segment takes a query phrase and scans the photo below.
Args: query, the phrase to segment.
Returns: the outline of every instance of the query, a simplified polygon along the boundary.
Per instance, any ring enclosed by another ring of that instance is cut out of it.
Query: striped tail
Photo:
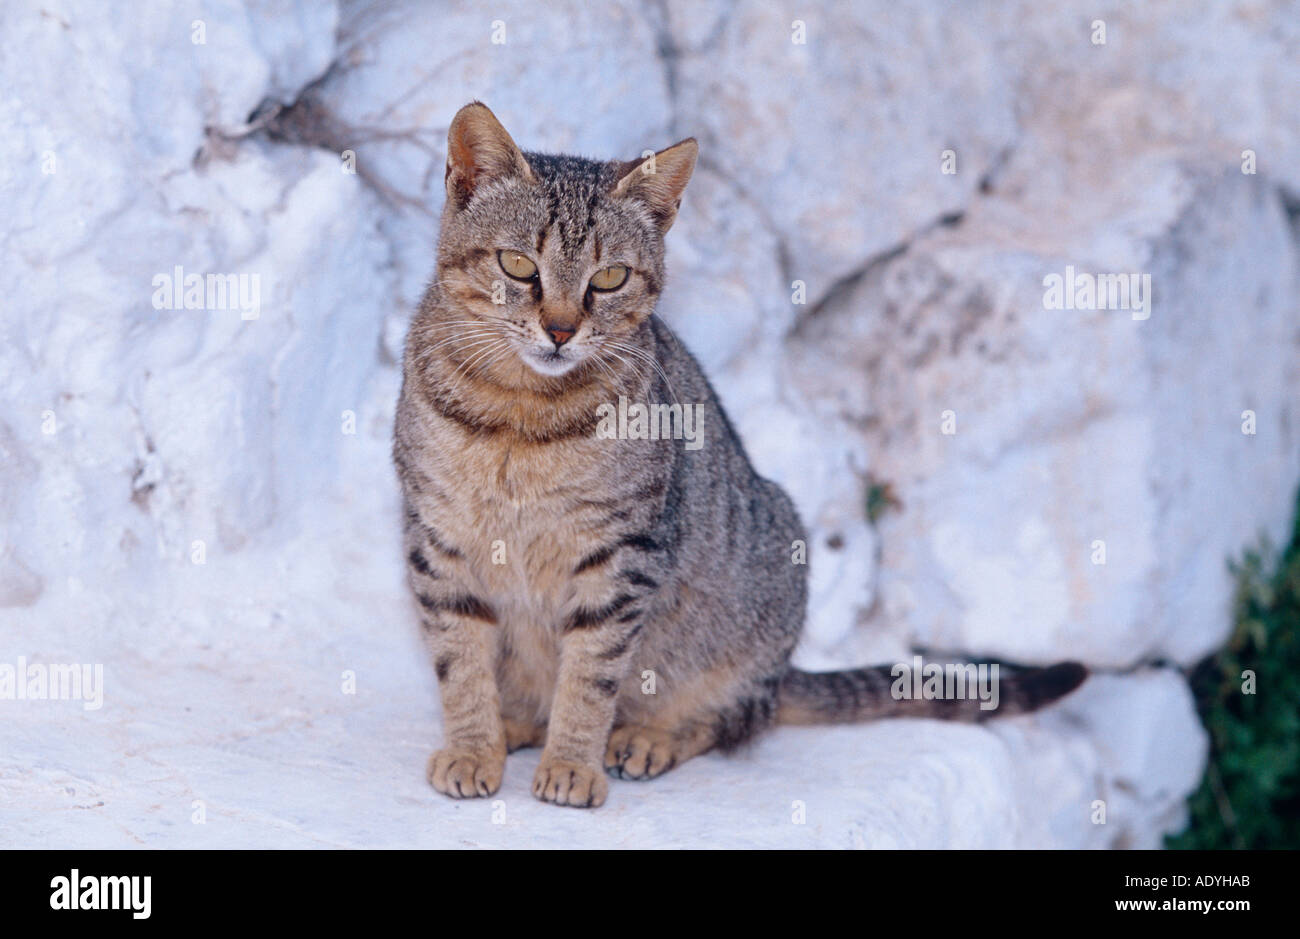
[[[1078,662],[1064,662],[1041,668],[998,669],[997,681],[992,681],[992,667],[986,673],[988,680],[981,684],[970,671],[975,666],[955,666],[966,670],[964,678],[945,683],[938,697],[915,693],[921,686],[913,683],[910,671],[895,678],[896,665],[816,673],[790,668],[783,677],[778,694],[777,723],[800,725],[859,722],[890,717],[914,717],[974,722],[994,717],[1032,712],[1072,692],[1087,678],[1088,670]]]

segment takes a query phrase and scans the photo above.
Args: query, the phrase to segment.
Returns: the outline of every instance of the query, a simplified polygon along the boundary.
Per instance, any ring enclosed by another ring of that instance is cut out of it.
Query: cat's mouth
[[[552,377],[557,377],[565,374],[577,366],[580,361],[579,356],[564,349],[540,349],[536,347],[532,347],[525,350],[521,356],[530,367],[541,374]]]

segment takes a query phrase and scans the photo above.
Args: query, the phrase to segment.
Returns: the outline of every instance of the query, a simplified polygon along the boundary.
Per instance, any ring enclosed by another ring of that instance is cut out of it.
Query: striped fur
[[[664,281],[664,240],[695,162],[695,143],[688,139],[647,161],[607,162],[521,152],[486,107],[473,103],[458,113],[449,132],[447,186],[436,274],[409,329],[394,435],[394,460],[405,496],[404,549],[412,588],[438,676],[444,712],[444,747],[429,760],[429,778],[436,789],[457,798],[495,793],[511,748],[545,745],[532,790],[540,798],[561,804],[599,806],[607,795],[606,775],[648,779],[710,749],[732,749],[775,722],[824,722],[923,712],[895,706],[875,670],[808,675],[788,666],[803,624],[807,571],[793,556],[805,533],[789,496],[755,472],[701,368],[653,311]],[[597,438],[597,409],[618,399],[699,406],[704,446],[689,450],[679,441]],[[1014,681],[1003,694],[1004,708],[1024,710],[1067,692],[1077,673],[1051,670]],[[530,282],[505,275],[497,252],[508,250],[533,259],[539,274]],[[629,268],[623,287],[604,293],[588,287],[593,273],[613,264]],[[544,325],[573,325],[573,337],[557,346]]]

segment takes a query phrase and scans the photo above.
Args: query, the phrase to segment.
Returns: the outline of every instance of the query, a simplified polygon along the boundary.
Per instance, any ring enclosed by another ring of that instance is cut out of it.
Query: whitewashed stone
[[[1050,712],[973,728],[924,722],[777,731],[741,758],[705,757],[648,786],[621,784],[583,834],[527,793],[535,753],[511,758],[498,826],[489,803],[449,803],[427,789],[421,766],[439,738],[436,698],[403,581],[396,486],[386,457],[403,328],[432,268],[448,120],[470,98],[488,102],[524,148],[626,157],[695,134],[703,156],[673,233],[663,315],[703,362],[761,471],[789,489],[809,527],[812,598],[800,663],[813,668],[899,660],[918,646],[1032,662],[1074,656],[1104,670],[1162,657],[1189,664],[1224,638],[1231,590],[1222,563],[1263,529],[1280,535],[1300,473],[1295,212],[1300,146],[1293,119],[1300,23],[1245,1],[1179,8],[981,2],[919,11],[894,3],[808,3],[795,12],[726,3],[502,4],[345,3],[194,3],[120,14],[100,3],[5,4],[0,15],[0,203],[7,262],[0,269],[0,646],[49,661],[104,662],[109,679],[100,711],[67,702],[7,711],[0,725],[0,826],[16,843],[79,846],[492,846],[1145,847],[1178,827],[1206,748],[1184,681],[1172,668],[1098,676]],[[1076,270],[1151,274],[1152,314],[1044,309],[1044,276]],[[154,309],[152,278],[180,264],[186,271],[260,274],[260,313]],[[872,526],[865,515],[869,487],[889,484],[901,505]],[[1258,175],[1241,174],[1244,149],[1256,151]],[[1096,18],[1108,23],[1105,46],[1089,39]],[[958,433],[939,432],[950,408]]]

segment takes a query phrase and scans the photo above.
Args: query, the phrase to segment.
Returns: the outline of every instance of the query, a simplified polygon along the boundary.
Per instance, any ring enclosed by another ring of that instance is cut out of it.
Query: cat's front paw
[[[544,753],[534,778],[532,790],[534,795],[541,800],[561,805],[580,807],[598,807],[604,803],[608,789],[608,783],[600,767],[587,765],[562,759]]]
[[[453,798],[485,797],[496,793],[501,785],[505,762],[505,753],[478,752],[452,747],[437,751],[430,757],[427,768],[427,777],[436,790]]]

